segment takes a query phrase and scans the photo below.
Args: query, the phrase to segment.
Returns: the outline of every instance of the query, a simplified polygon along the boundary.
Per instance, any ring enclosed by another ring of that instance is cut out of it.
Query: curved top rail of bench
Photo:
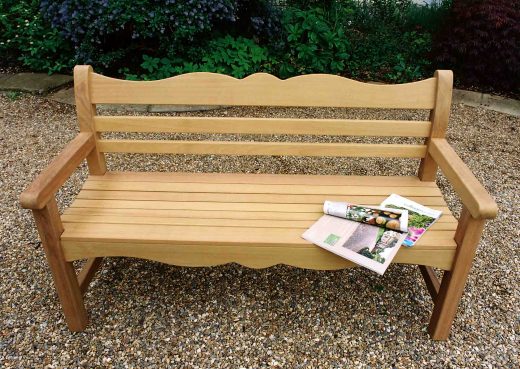
[[[389,85],[365,83],[334,75],[320,74],[303,75],[283,80],[266,73],[257,73],[239,80],[227,75],[205,72],[190,73],[155,81],[128,81],[107,77],[93,72],[89,66],[76,66],[74,79],[89,80],[90,103],[123,104],[222,105],[254,106],[340,107],[390,108],[411,109],[433,109],[435,106],[437,78],[431,78],[412,83]]]

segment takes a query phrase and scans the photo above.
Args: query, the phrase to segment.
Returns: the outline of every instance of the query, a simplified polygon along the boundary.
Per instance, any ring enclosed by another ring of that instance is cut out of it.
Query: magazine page
[[[374,271],[381,275],[384,273],[399,249],[406,236],[406,233],[366,224],[337,217],[328,215],[323,215],[320,219],[309,228],[302,236],[306,240],[315,244],[327,250],[351,261]]]
[[[408,210],[408,234],[403,244],[408,247],[413,246],[433,223],[440,218],[442,212],[437,210],[426,207],[413,201],[398,195],[392,194],[380,204],[382,207],[394,209],[404,209]]]
[[[359,205],[342,202],[325,201],[324,203],[323,210],[325,214],[331,215],[359,222],[399,231],[406,232],[408,225],[408,211],[404,209],[385,209],[381,207],[377,207],[364,205]]]

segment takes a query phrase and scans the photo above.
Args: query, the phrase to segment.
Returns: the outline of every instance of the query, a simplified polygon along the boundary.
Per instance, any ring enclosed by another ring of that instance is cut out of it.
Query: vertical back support
[[[90,76],[93,71],[91,66],[79,65],[74,68],[74,88],[76,107],[78,120],[81,132],[93,132],[95,135],[96,147],[87,157],[87,162],[90,174],[95,175],[103,175],[106,171],[106,166],[104,153],[101,153],[98,148],[98,141],[100,138],[100,134],[95,132],[94,121],[94,117],[96,114],[96,110],[95,105],[91,103],[90,92]]]
[[[432,122],[432,127],[430,137],[426,139],[426,143],[429,147],[430,138],[445,138],[451,108],[453,81],[453,73],[449,70],[437,70],[434,75],[437,80],[437,84],[435,102],[435,106],[431,113],[430,118]],[[437,169],[437,165],[429,153],[427,152],[425,158],[421,159],[418,175],[422,181],[435,181]]]

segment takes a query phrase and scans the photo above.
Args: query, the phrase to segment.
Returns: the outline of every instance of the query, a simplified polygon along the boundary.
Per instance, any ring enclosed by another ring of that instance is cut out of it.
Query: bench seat
[[[66,260],[70,261],[101,256],[120,256],[137,257],[185,266],[208,266],[236,262],[248,267],[261,268],[281,263],[310,269],[337,269],[353,266],[352,263],[311,244],[301,238],[301,234],[323,214],[322,205],[325,200],[336,200],[376,206],[391,193],[396,193],[433,208],[443,210],[443,216],[413,248],[402,247],[393,262],[433,266],[447,270],[451,268],[456,247],[454,236],[457,224],[435,183],[421,181],[416,177],[389,177],[301,175],[188,173],[152,173],[110,172],[100,176],[90,176],[75,200],[62,216],[64,231],[61,240]]]

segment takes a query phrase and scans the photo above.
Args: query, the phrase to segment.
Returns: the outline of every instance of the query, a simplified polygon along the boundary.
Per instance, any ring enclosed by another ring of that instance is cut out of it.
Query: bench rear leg
[[[429,332],[432,339],[437,340],[445,340],[447,339],[461,299],[467,279],[484,226],[485,220],[472,218],[467,209],[463,208],[455,236],[455,240],[458,246],[456,251],[452,269],[444,273],[438,295],[435,300],[435,304],[429,326]]]
[[[72,331],[82,331],[86,328],[87,322],[87,316],[83,301],[82,295],[74,268],[71,262],[66,261],[60,243],[60,238],[63,228],[59,215],[55,199],[54,198],[42,209],[33,211],[38,230],[52,274],[54,282],[63,310],[68,327]]]

